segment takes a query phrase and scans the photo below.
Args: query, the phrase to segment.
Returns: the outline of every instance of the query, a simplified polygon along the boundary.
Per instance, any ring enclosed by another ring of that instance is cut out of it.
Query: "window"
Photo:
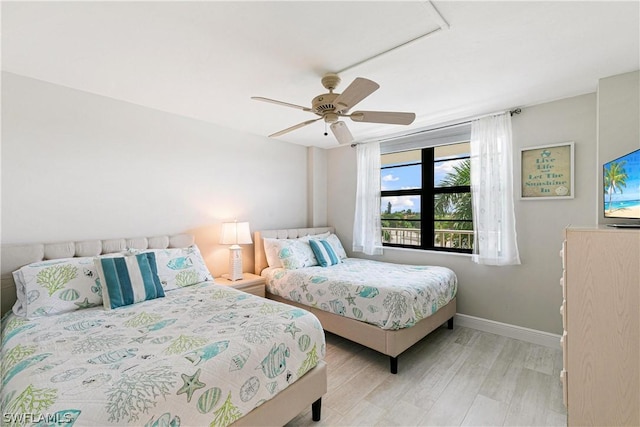
[[[381,155],[381,214],[382,240],[384,246],[471,253],[473,246],[473,223],[470,187],[470,142],[457,143],[384,154]]]

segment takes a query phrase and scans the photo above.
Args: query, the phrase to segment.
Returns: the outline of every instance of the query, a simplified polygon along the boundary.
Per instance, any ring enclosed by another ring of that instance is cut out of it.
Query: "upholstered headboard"
[[[327,231],[334,233],[335,231],[334,227],[317,227],[313,228],[298,228],[290,229],[272,230],[256,231],[254,234],[255,268],[254,272],[259,276],[262,270],[268,267],[267,259],[265,254],[263,238],[289,239],[293,239],[309,235],[313,235],[323,233]]]
[[[11,309],[16,299],[16,291],[13,279],[12,272],[25,265],[45,260],[76,257],[89,257],[122,251],[129,248],[138,249],[161,249],[186,247],[192,245],[195,241],[194,236],[187,234],[179,234],[150,237],[123,238],[103,240],[72,241],[53,243],[13,244],[1,245],[0,260],[1,313],[3,315]]]

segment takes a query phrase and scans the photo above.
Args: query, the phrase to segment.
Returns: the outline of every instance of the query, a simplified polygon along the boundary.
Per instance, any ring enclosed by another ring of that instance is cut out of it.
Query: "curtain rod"
[[[493,113],[481,116],[465,121],[433,128],[422,130],[416,132],[393,137],[388,138],[377,141],[382,142],[410,136],[417,135],[428,132],[460,126],[471,123],[475,120],[481,118],[490,116],[495,115],[501,113]],[[510,116],[521,114],[522,110],[519,107],[509,111]],[[351,143],[351,148],[356,147],[359,143]]]

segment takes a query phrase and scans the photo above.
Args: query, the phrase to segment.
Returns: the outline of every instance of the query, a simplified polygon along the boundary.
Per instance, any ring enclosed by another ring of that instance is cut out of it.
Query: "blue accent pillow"
[[[341,261],[331,245],[327,240],[319,240],[311,239],[309,243],[320,266],[326,267],[340,263]]]
[[[165,296],[162,285],[157,273],[157,266],[154,252],[120,257],[110,257],[96,258],[95,263],[100,279],[103,292],[103,304],[106,309],[111,309]]]

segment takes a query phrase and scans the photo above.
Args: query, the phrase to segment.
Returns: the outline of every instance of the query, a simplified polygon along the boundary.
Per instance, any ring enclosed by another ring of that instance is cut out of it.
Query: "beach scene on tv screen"
[[[606,217],[631,218],[640,218],[640,149],[613,161],[609,162],[604,165],[604,212]]]

